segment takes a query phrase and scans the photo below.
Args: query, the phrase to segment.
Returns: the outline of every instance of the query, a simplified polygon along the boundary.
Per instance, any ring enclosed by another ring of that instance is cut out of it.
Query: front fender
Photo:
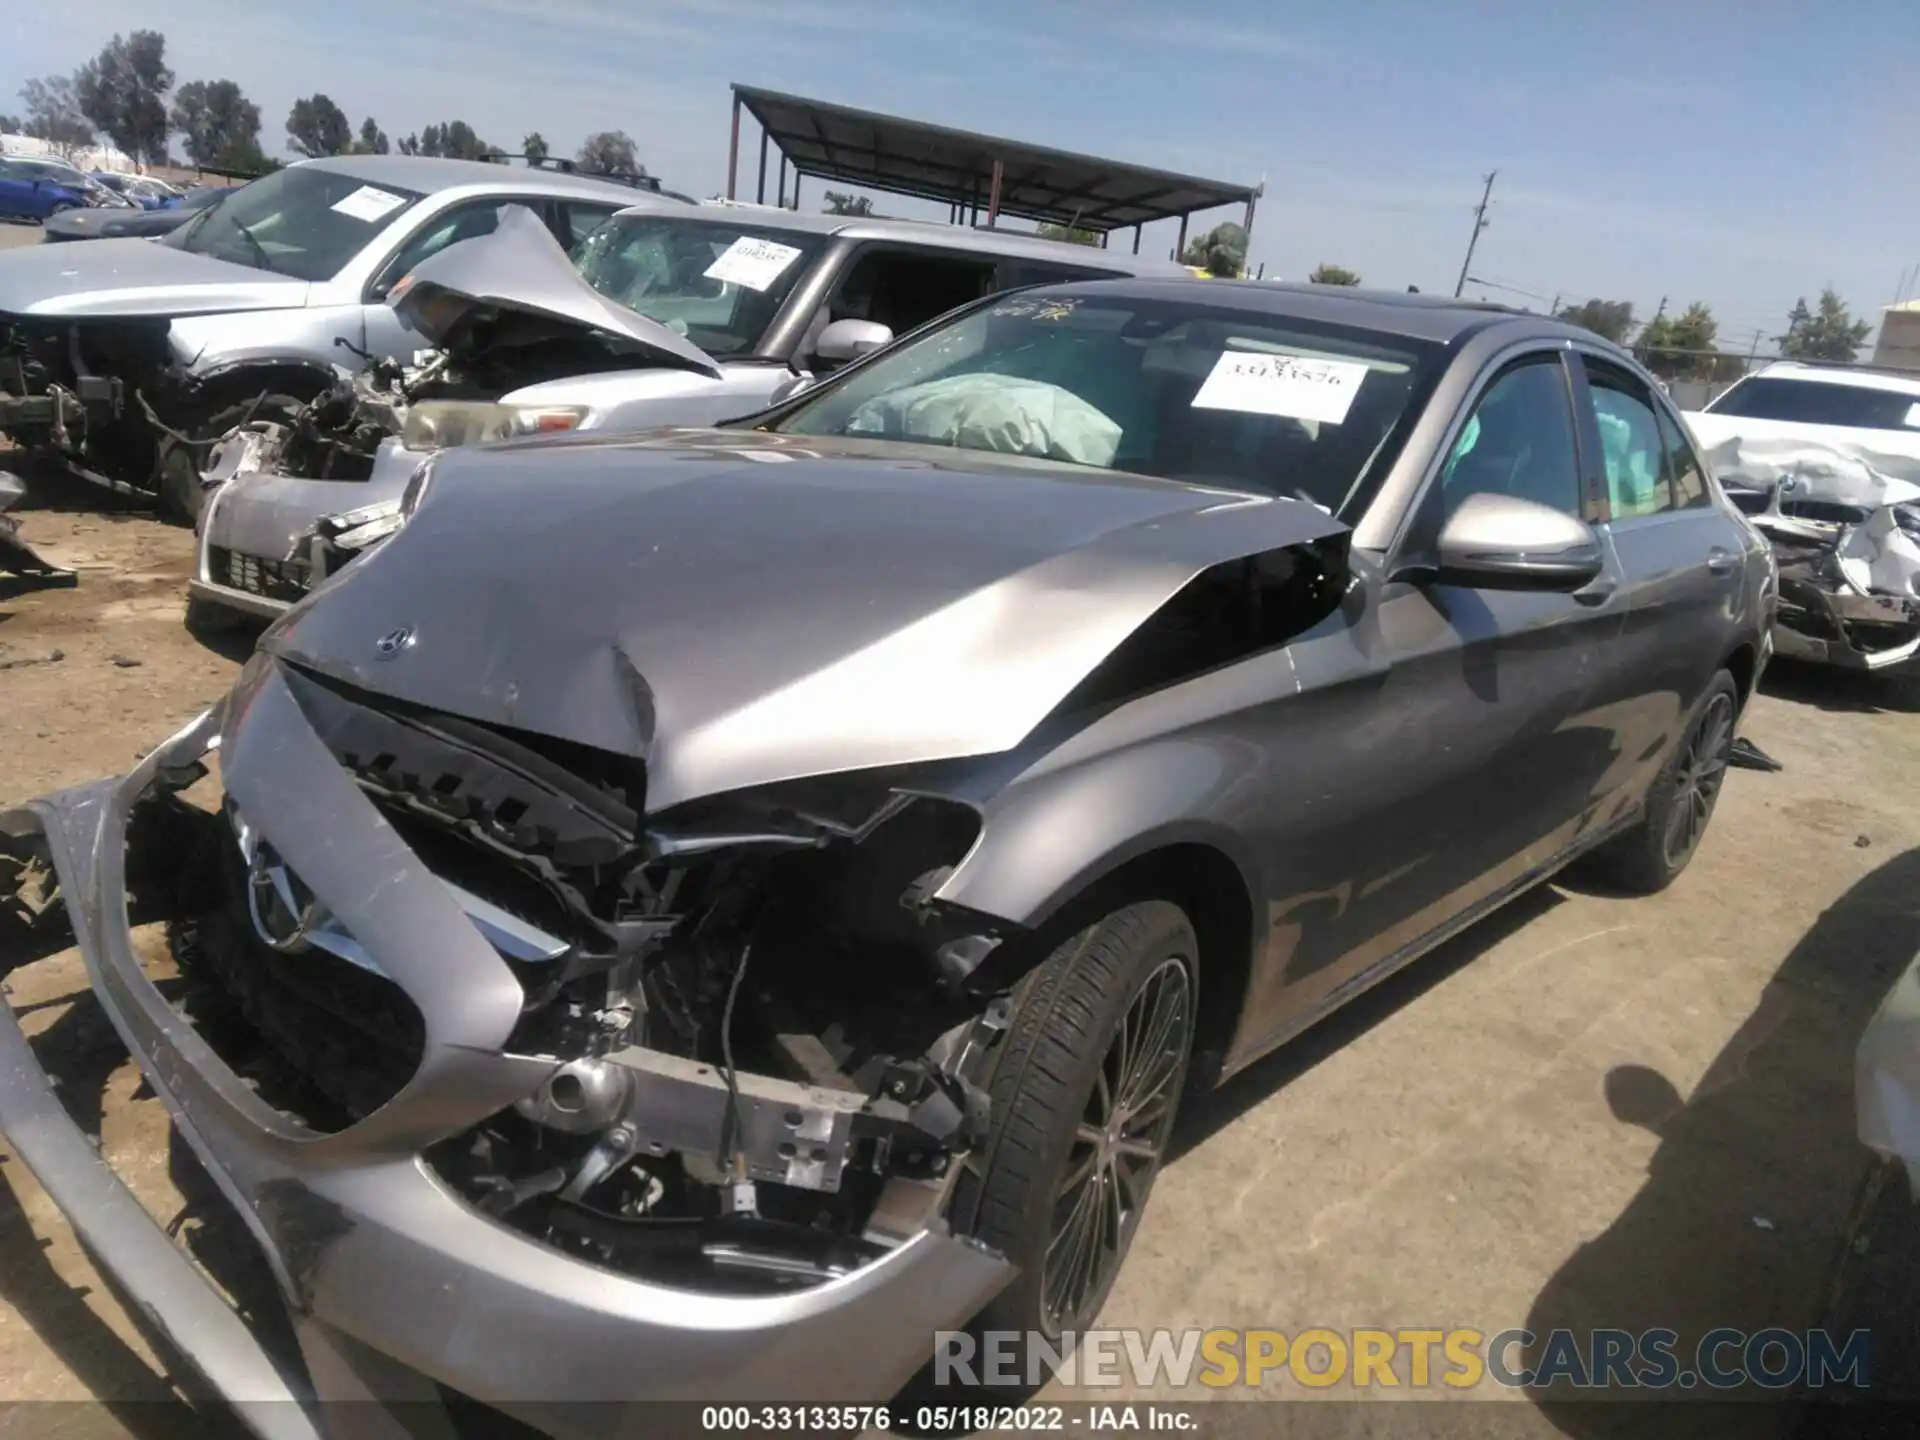
[[[1259,791],[1252,782],[1262,760],[1254,748],[1226,734],[1168,735],[1013,784],[985,806],[981,836],[963,861],[934,894],[936,899],[1032,928],[1043,925],[1076,897],[1131,862],[1172,845],[1198,844],[1222,853],[1238,871],[1256,916],[1264,914],[1268,878],[1233,815]]]
[[[175,318],[169,325],[169,344],[175,364],[184,377],[198,383],[241,366],[285,366],[316,369],[330,376],[339,364],[359,364],[352,354],[334,343],[344,337],[358,347],[365,338],[358,307],[303,307]]]

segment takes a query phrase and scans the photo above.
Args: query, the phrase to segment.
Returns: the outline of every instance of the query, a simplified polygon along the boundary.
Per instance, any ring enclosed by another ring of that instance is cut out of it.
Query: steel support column
[[[727,186],[727,199],[736,199],[737,164],[742,104],[737,94],[733,98]]]

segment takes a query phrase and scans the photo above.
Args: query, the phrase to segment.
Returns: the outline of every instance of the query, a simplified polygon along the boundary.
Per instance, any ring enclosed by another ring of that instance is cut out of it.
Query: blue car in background
[[[100,186],[89,189],[86,177],[77,172],[43,162],[12,157],[0,157],[0,219],[39,221],[62,211],[97,205],[101,193],[112,194]]]

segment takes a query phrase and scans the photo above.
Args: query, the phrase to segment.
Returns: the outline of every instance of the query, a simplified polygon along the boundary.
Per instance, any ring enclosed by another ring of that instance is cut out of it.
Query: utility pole
[[[1549,318],[1557,317],[1560,309],[1560,303],[1562,296],[1556,293],[1550,305],[1548,313]]]
[[[1454,293],[1454,298],[1460,298],[1468,277],[1468,272],[1480,232],[1487,227],[1486,211],[1488,207],[1492,185],[1497,175],[1497,170],[1486,175],[1481,199],[1475,211],[1475,221]]]

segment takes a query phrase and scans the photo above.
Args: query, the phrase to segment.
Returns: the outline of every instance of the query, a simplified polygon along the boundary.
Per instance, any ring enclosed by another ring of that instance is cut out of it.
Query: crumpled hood
[[[652,359],[719,377],[721,368],[704,351],[665,326],[603,296],[584,281],[544,223],[524,206],[505,207],[493,233],[452,245],[418,265],[394,286],[387,300],[402,320],[436,346],[456,350],[471,338],[477,326],[508,316],[525,318],[542,335],[555,329],[584,329],[629,345]]]
[[[680,431],[627,440],[587,436],[442,453],[420,507],[401,531],[273,625],[262,648],[364,689],[471,718],[645,758],[651,810],[700,796],[802,776],[1002,751],[1022,739],[1117,645],[1202,570],[1226,561],[1342,532],[1342,525],[1311,505],[1128,476],[884,442],[823,441],[732,431]]]
[[[137,238],[103,238],[82,246],[38,244],[0,252],[0,312],[48,318],[151,318],[300,307],[304,305],[309,288],[307,282]]]
[[[1684,418],[1705,452],[1708,462],[1722,483],[1765,491],[1789,479],[1788,497],[1872,508],[1920,500],[1920,433],[1909,436],[1887,431],[1865,431],[1690,411]]]

